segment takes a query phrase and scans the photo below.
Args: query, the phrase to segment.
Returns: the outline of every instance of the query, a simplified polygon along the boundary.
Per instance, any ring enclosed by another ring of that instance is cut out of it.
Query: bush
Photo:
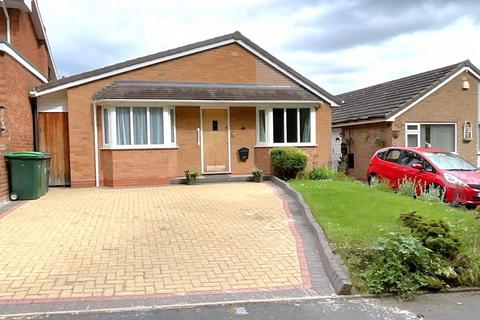
[[[309,178],[313,180],[346,180],[348,179],[344,172],[337,171],[337,170],[326,167],[316,167],[309,173]]]
[[[378,179],[370,182],[370,187],[376,190],[387,192],[393,192],[393,190],[390,185],[388,181],[383,179]]]
[[[421,288],[427,286],[430,281],[429,277],[437,268],[438,264],[430,255],[431,251],[423,246],[419,240],[412,236],[407,236],[392,233],[387,237],[378,238],[374,244],[365,251],[361,260],[365,267],[364,271],[361,273],[361,277],[366,281],[366,288],[368,292],[377,294],[386,292],[395,294],[403,298],[410,298]]]
[[[415,197],[416,195],[416,185],[415,180],[408,179],[407,177],[406,177],[399,181],[399,185],[397,190],[397,194],[403,195],[411,197]]]
[[[271,152],[272,161],[272,165],[274,169],[276,175],[282,179],[287,180],[291,179],[296,178],[297,174],[305,169],[307,164],[308,158],[307,154],[301,149],[293,147],[282,147],[278,148],[273,148]]]
[[[424,246],[436,253],[449,260],[454,259],[460,250],[460,241],[450,230],[448,224],[441,220],[433,220],[429,222],[426,222],[414,212],[403,214],[400,215],[400,219],[403,225],[409,228],[414,236],[421,241]]]
[[[311,172],[309,176],[311,180],[328,180],[332,179],[335,173],[333,170],[326,167],[315,167]]]
[[[444,192],[442,188],[442,187],[432,184],[430,185],[425,187],[422,191],[417,197],[417,199],[419,199],[423,201],[434,203],[444,203]]]
[[[464,252],[464,247],[458,238],[451,230],[450,226],[442,220],[425,221],[413,211],[399,216],[402,224],[410,229],[411,235],[391,234],[387,237],[378,238],[374,244],[359,256],[359,266],[363,271],[360,276],[366,283],[366,290],[372,293],[379,293],[388,292],[396,294],[403,298],[409,298],[418,290],[422,288],[433,290],[439,290],[447,287],[463,285],[468,286],[478,286],[480,282],[480,257],[473,253]]]

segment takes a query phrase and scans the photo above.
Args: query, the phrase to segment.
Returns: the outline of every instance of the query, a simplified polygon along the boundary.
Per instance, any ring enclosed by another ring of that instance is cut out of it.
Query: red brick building
[[[331,106],[337,105],[337,99],[239,33],[235,33],[127,61],[37,86],[30,94],[36,101],[39,121],[38,136],[39,149],[52,153],[51,184],[78,186],[99,186],[152,185],[166,183],[190,169],[206,174],[249,174],[255,166],[270,174],[270,150],[276,146],[296,146],[304,148],[310,156],[309,165],[329,165],[331,160]],[[242,148],[249,148],[249,158],[241,160],[237,151]]]
[[[56,79],[55,69],[44,28],[36,1],[5,0],[0,2],[0,200],[8,194],[8,186],[7,173],[3,156],[5,152],[20,150],[34,150],[34,108],[29,97],[29,92],[33,87]]]

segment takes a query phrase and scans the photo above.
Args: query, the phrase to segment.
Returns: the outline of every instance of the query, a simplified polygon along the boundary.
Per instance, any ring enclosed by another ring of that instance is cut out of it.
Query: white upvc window
[[[312,146],[316,143],[315,139],[316,125],[314,108],[308,107],[270,107],[266,108],[257,108],[257,146]]]
[[[104,107],[102,110],[102,122],[103,144],[104,148],[126,149],[137,148],[151,148],[176,147],[175,126],[175,109],[170,107],[131,107],[120,106],[116,107]]]
[[[433,148],[437,148],[452,152],[457,152],[457,123],[405,123],[405,145],[408,147],[424,147],[428,144]]]

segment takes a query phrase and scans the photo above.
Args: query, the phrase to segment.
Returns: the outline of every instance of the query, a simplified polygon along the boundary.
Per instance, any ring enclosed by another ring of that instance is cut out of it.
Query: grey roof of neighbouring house
[[[202,83],[168,82],[125,81],[124,81],[117,81],[94,94],[93,100],[115,99],[168,100],[202,100],[225,101],[320,101],[317,96],[302,88],[295,86],[286,86],[250,84],[224,84]]]
[[[480,71],[468,60],[456,64],[398,79],[357,90],[337,95],[337,98],[344,101],[341,105],[332,109],[332,120],[333,124],[337,124],[378,119],[378,120],[387,119],[410,105],[421,98],[458,71],[465,67],[469,67],[479,75]]]
[[[39,92],[59,86],[112,72],[119,69],[126,68],[174,55],[206,46],[214,45],[214,44],[229,40],[241,41],[272,62],[318,92],[339,105],[340,101],[336,97],[302,75],[294,70],[243,35],[238,31],[233,33],[187,45],[145,56],[138,58],[129,60],[101,68],[64,78],[41,85],[34,89]]]

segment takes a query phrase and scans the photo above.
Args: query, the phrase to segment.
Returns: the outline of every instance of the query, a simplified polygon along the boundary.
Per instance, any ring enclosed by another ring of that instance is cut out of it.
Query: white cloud
[[[86,0],[82,1],[70,0],[57,1],[51,0],[39,0],[51,45],[61,74],[68,75],[114,63],[155,52],[229,33],[238,30],[277,57],[334,94],[389,80],[468,59],[480,63],[479,21],[460,14],[442,27],[400,34],[382,42],[374,42],[341,50],[317,52],[313,49],[305,50],[289,45],[313,27],[323,27],[323,34],[336,25],[322,24],[322,20],[315,22],[314,18],[334,8],[333,2],[314,6],[291,6],[259,0],[201,1],[190,0],[176,1],[166,1]],[[304,25],[304,21],[313,21],[313,25]],[[437,14],[442,14],[441,10],[436,10]],[[337,22],[342,23],[340,15]],[[420,14],[429,14],[420,10]],[[454,9],[460,12],[459,6]]]

